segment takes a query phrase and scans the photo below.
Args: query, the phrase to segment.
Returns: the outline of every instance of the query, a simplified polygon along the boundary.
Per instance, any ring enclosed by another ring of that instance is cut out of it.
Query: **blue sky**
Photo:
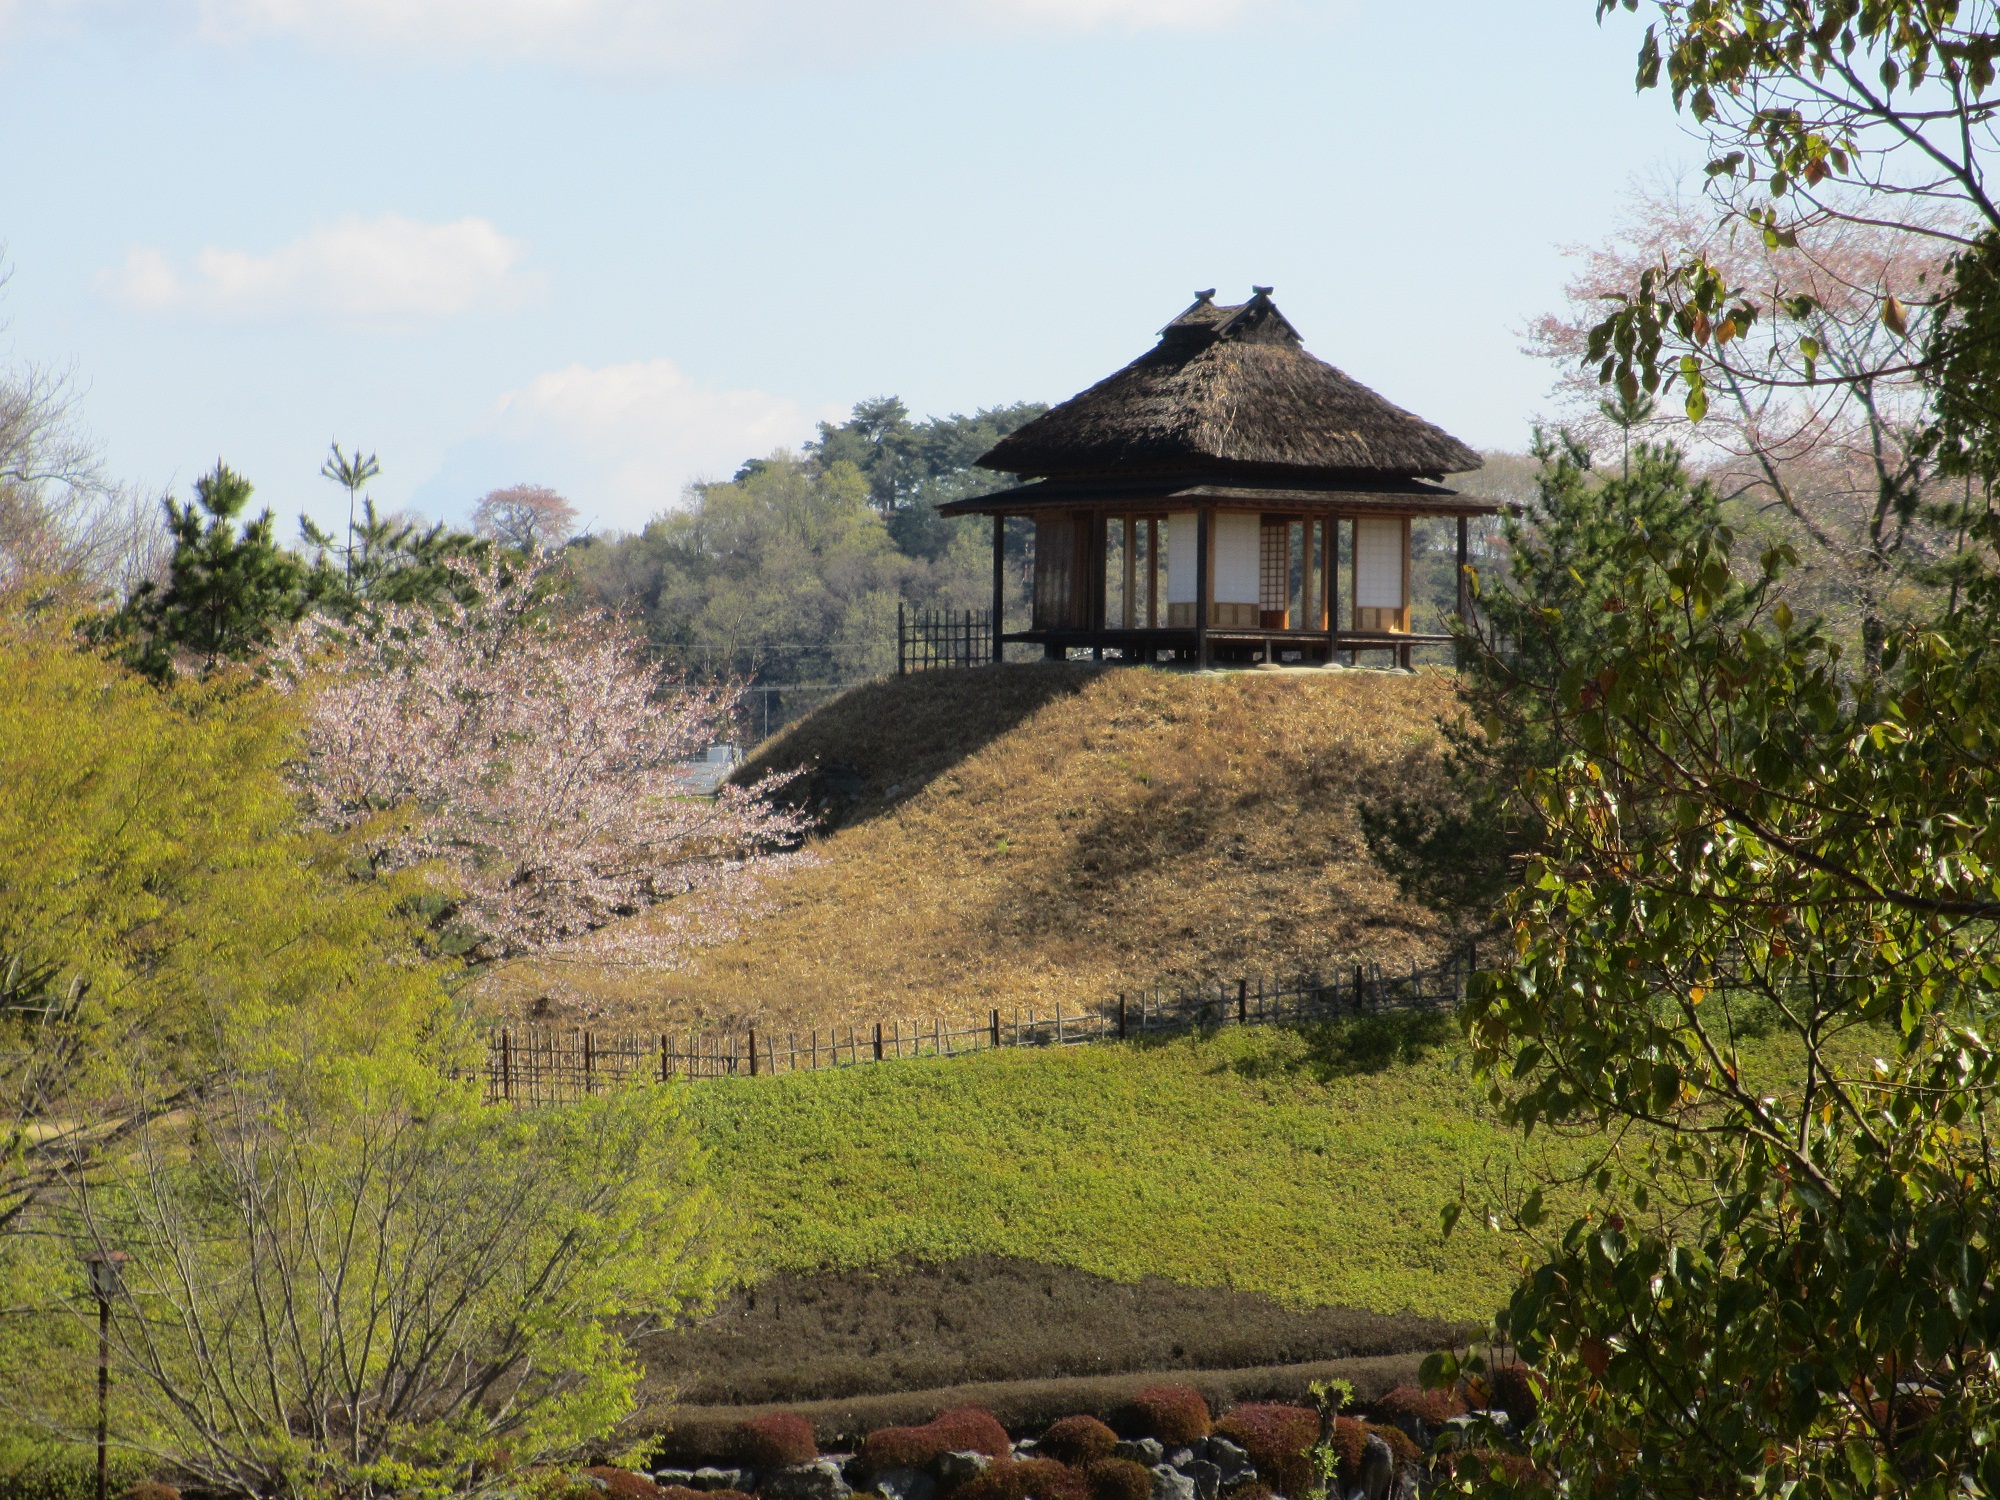
[[[1593,23],[1591,0],[701,0],[0,0],[0,229],[13,277],[0,296],[0,359],[74,368],[85,420],[117,473],[148,486],[182,486],[224,456],[281,512],[345,513],[318,468],[330,438],[380,454],[379,502],[461,520],[485,489],[518,480],[555,484],[602,530],[641,526],[691,479],[804,437],[860,398],[894,391],[921,415],[1073,393],[1138,354],[1199,286],[1235,301],[1265,282],[1316,353],[1480,447],[1522,447],[1551,373],[1518,351],[1523,324],[1555,305],[1566,270],[1561,250],[1614,229],[1631,180],[1700,160],[1663,98],[1631,91],[1636,19]]]

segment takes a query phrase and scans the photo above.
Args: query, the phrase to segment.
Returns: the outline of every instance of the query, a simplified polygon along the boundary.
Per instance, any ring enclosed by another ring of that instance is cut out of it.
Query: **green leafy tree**
[[[354,881],[349,841],[301,833],[285,766],[295,751],[296,721],[280,697],[229,672],[160,687],[75,645],[46,609],[31,615],[21,599],[0,596],[0,1231],[10,1227],[76,1154],[112,1150],[154,1115],[183,1106],[229,1059],[264,1035],[310,1019],[328,1042],[366,1046],[436,1027],[446,1000],[436,971],[421,961],[426,939],[397,880]]]
[[[1547,1380],[1531,1455],[1567,1495],[2000,1494],[2000,1290],[1994,1282],[2000,1182],[1992,1147],[2000,1060],[1987,1039],[2000,997],[2000,665],[2000,585],[1983,578],[1961,610],[1891,640],[1880,674],[1851,675],[1820,626],[1764,601],[1788,560],[1775,550],[1747,590],[1734,575],[1730,534],[1719,529],[1680,545],[1632,542],[1615,612],[1592,651],[1561,657],[1556,756],[1531,785],[1542,842],[1507,910],[1520,959],[1474,991],[1464,1024],[1498,1109],[1523,1128],[1580,1131],[1602,1149],[1582,1210],[1552,1226],[1542,1192],[1492,1208],[1543,1240],[1541,1262],[1523,1279],[1498,1325]]]
[[[1465,922],[1483,923],[1518,876],[1519,861],[1539,842],[1539,825],[1523,795],[1527,779],[1555,753],[1551,724],[1563,663],[1585,652],[1604,629],[1607,608],[1623,586],[1622,548],[1635,534],[1666,545],[1705,532],[1717,519],[1717,500],[1707,485],[1691,479],[1680,452],[1669,445],[1637,443],[1620,456],[1620,473],[1599,475],[1586,448],[1566,435],[1537,437],[1533,450],[1541,465],[1527,512],[1504,520],[1505,576],[1477,579],[1478,623],[1459,689],[1467,717],[1443,725],[1448,747],[1442,783],[1420,794],[1387,798],[1361,807],[1361,822],[1372,851],[1406,895]]]
[[[196,483],[194,500],[164,502],[173,547],[165,583],[143,582],[119,611],[92,626],[92,633],[138,670],[162,681],[183,661],[207,672],[226,662],[248,660],[269,646],[283,627],[300,619],[313,600],[312,575],[304,561],[275,540],[273,514],[267,509],[253,520],[243,520],[253,492],[248,480],[222,463]]]

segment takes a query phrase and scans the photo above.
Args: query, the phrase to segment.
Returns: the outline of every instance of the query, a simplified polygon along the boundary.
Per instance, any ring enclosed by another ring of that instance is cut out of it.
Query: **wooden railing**
[[[486,1076],[488,1100],[522,1107],[565,1103],[641,1077],[651,1082],[774,1075],[919,1057],[950,1057],[1007,1047],[1081,1045],[1241,1025],[1303,1024],[1359,1014],[1453,1007],[1461,999],[1475,960],[1469,950],[1429,970],[1392,973],[1370,965],[1355,965],[1331,976],[1303,976],[1282,984],[1244,979],[1194,988],[1129,991],[1093,1008],[1049,1014],[992,1011],[981,1025],[900,1019],[798,1032],[779,1032],[751,1027],[739,1032],[672,1032],[644,1037],[579,1029],[503,1028],[489,1040]]]

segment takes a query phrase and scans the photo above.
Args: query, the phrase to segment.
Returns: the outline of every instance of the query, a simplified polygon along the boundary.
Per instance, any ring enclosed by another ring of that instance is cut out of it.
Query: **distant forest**
[[[686,504],[658,516],[639,533],[573,543],[571,554],[585,599],[641,620],[652,644],[670,664],[697,674],[743,677],[767,685],[850,682],[895,670],[897,608],[985,609],[991,598],[991,523],[982,517],[947,519],[936,514],[935,503],[1003,487],[1007,477],[974,467],[974,460],[1004,436],[1048,409],[1032,401],[913,422],[902,400],[888,396],[860,402],[845,423],[820,425],[817,437],[799,450],[750,459],[728,481],[692,485]],[[1452,599],[1451,540],[1447,523],[1418,523],[1413,584],[1420,621]],[[1523,455],[1494,454],[1485,470],[1452,481],[1459,488],[1523,501],[1533,494],[1534,465]],[[1026,622],[1033,528],[1015,521],[1008,532],[1009,620]]]

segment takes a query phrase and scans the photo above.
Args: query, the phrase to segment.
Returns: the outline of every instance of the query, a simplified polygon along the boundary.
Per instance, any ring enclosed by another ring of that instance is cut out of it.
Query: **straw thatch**
[[[1480,455],[1439,428],[1396,406],[1304,349],[1299,334],[1273,303],[1267,287],[1243,305],[1217,306],[1207,292],[1163,330],[1157,347],[1115,374],[1015,431],[977,461],[989,470],[1031,476],[1168,470],[1277,475],[1434,477],[1480,468]]]

